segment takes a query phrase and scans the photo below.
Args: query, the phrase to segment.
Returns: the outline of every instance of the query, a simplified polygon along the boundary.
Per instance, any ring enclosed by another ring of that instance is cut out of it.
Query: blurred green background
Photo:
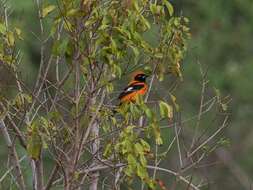
[[[252,36],[253,32],[253,4],[252,0],[204,0],[200,1],[192,0],[173,0],[172,3],[178,15],[182,14],[190,19],[190,25],[192,36],[183,66],[183,70],[184,80],[182,85],[184,96],[180,96],[180,101],[184,102],[185,110],[190,113],[195,112],[198,107],[199,97],[199,93],[201,88],[198,61],[208,70],[208,77],[210,81],[210,85],[220,89],[223,95],[228,95],[232,96],[230,125],[225,132],[225,136],[230,139],[230,146],[228,150],[231,154],[231,167],[224,166],[219,162],[214,166],[207,169],[212,175],[212,184],[206,189],[246,189],[245,184],[249,178],[253,181],[253,130],[252,126],[253,118],[252,109],[253,95],[253,40]],[[24,71],[23,77],[32,83],[38,69],[40,56],[38,42],[36,36],[39,32],[39,27],[36,15],[34,2],[30,0],[8,0],[11,6],[12,14],[11,18],[14,23],[23,30],[23,36],[24,40],[21,45],[23,65],[21,69]],[[11,92],[11,82],[9,77],[1,72],[0,81],[0,88],[2,91]],[[5,146],[2,142],[0,145],[0,158],[5,159]],[[250,189],[250,181],[248,181],[248,189]]]
[[[250,0],[207,0],[203,1],[187,0],[174,0],[176,9],[190,18],[191,26],[192,38],[184,64],[184,77],[187,84],[185,93],[188,97],[189,105],[193,105],[200,88],[199,78],[195,75],[198,68],[198,61],[208,69],[208,76],[210,84],[221,90],[223,95],[229,95],[232,97],[231,108],[232,115],[230,125],[225,134],[230,140],[231,144],[228,150],[230,151],[232,160],[228,159],[229,164],[229,168],[225,167],[218,168],[214,174],[215,178],[214,184],[212,189],[251,189],[250,180],[253,181],[253,136],[252,121],[253,83],[253,48],[252,44],[253,22],[253,2]],[[212,166],[208,169],[213,172]]]

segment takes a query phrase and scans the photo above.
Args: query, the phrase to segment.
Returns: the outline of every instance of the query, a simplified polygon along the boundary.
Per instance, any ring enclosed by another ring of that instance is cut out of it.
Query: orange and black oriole
[[[118,97],[120,101],[120,105],[124,104],[125,103],[135,102],[136,101],[138,96],[142,96],[146,93],[148,89],[148,85],[146,83],[146,78],[149,76],[141,72],[139,72],[135,74],[133,79],[123,91],[123,92],[120,93],[119,97]]]

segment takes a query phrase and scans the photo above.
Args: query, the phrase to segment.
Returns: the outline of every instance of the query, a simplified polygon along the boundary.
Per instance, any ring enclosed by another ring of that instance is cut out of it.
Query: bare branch
[[[214,133],[203,142],[196,148],[190,153],[189,152],[188,157],[191,157],[202,148],[218,134],[224,129],[227,125],[228,116],[226,116],[221,127]]]
[[[17,154],[15,146],[11,140],[10,136],[3,120],[2,118],[0,121],[0,131],[1,131],[3,135],[8,148],[9,148],[9,152],[11,160],[11,163],[14,168],[15,173],[14,174],[17,180],[17,183],[20,189],[22,190],[26,190],[26,188],[23,175],[21,169],[20,163],[19,161],[18,154]]]

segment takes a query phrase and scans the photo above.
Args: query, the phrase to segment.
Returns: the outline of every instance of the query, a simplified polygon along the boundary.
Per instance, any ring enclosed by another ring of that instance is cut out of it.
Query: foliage
[[[179,153],[180,169],[192,162],[190,169],[196,164],[200,163],[207,155],[225,142],[215,139],[217,134],[227,125],[227,99],[222,97],[217,91],[206,103],[201,100],[197,124],[187,146],[187,156],[182,160],[180,131],[182,130],[180,115],[182,110],[174,92],[177,88],[173,85],[183,80],[181,66],[190,36],[187,17],[176,15],[173,7],[169,1],[126,0],[122,1],[110,0],[65,0],[53,2],[38,1],[36,3],[40,32],[35,35],[40,44],[40,62],[37,77],[32,87],[24,80],[19,70],[19,65],[22,61],[16,48],[17,41],[23,40],[21,29],[7,24],[8,16],[4,14],[0,21],[0,40],[4,42],[0,48],[0,61],[11,73],[15,82],[15,98],[3,97],[3,106],[10,105],[6,118],[29,159],[32,170],[34,189],[52,189],[56,184],[67,190],[82,188],[88,182],[91,190],[101,189],[105,182],[109,189],[120,189],[125,184],[132,186],[137,182],[151,189],[159,189],[156,176],[156,171],[165,171],[173,175],[195,190],[200,189],[179,172],[160,167],[160,163],[172,147],[176,147]],[[135,102],[118,106],[115,99],[118,81],[136,70],[144,70],[151,75],[150,90],[145,97],[141,97]],[[215,104],[219,112],[225,115],[225,120],[222,116],[217,124],[223,124],[209,137],[199,140],[199,132],[201,116],[205,112],[204,108],[211,109]],[[156,101],[150,94],[154,85],[162,85],[169,76],[174,82],[169,91],[166,86],[161,90],[166,96]],[[55,166],[46,184],[43,180],[43,164],[47,158]],[[162,125],[168,126],[173,125],[175,132],[170,145],[163,138]],[[164,145],[169,148],[159,156],[157,148]],[[103,170],[109,170],[111,176],[107,177],[102,175]],[[150,33],[154,34],[156,40],[153,44],[149,38]],[[205,80],[203,75],[203,85],[205,90]],[[49,24],[49,31],[44,27]],[[154,170],[152,176],[150,170]],[[20,182],[16,182],[19,188]]]

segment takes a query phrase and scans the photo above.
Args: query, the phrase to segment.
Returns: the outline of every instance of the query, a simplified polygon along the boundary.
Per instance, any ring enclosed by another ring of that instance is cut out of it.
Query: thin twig
[[[180,168],[181,168],[183,167],[183,163],[181,150],[180,146],[179,135],[178,130],[182,127],[180,126],[181,122],[181,117],[178,115],[181,113],[177,112],[175,113],[177,121],[177,123],[176,121],[174,127],[176,140],[178,152],[179,158]]]
[[[0,179],[0,183],[4,182],[3,181],[10,172],[13,172],[11,171],[15,169],[15,167],[13,166],[7,170],[2,176]],[[20,163],[28,156],[24,155],[23,157],[19,159],[19,163]]]
[[[203,142],[196,148],[190,153],[189,152],[188,157],[191,157],[202,148],[219,133],[227,126],[226,123],[227,125],[227,121],[229,117],[227,116],[226,116],[221,127],[214,133]]]
[[[11,160],[11,164],[14,166],[15,176],[17,180],[17,183],[20,189],[22,190],[26,190],[26,188],[23,175],[21,169],[20,163],[19,161],[18,154],[17,154],[15,146],[11,140],[10,136],[3,120],[4,119],[0,120],[0,130],[3,135],[8,148],[9,148],[9,152]]]
[[[200,71],[202,79],[201,97],[200,100],[199,111],[196,125],[195,127],[193,139],[191,145],[191,149],[193,148],[196,141],[197,135],[198,130],[200,125],[201,117],[203,110],[204,100],[205,96],[206,86],[208,82],[206,79],[207,72],[204,72],[202,67],[200,63],[199,62],[200,67]]]
[[[53,169],[50,176],[46,186],[45,186],[44,190],[49,190],[53,184],[55,178],[59,169],[59,166],[57,162]]]
[[[147,168],[150,169],[154,170],[155,169],[159,171],[162,171],[173,175],[177,177],[178,177],[178,179],[186,183],[187,185],[190,184],[191,188],[193,188],[195,190],[201,190],[198,187],[191,183],[190,182],[190,181],[186,179],[186,178],[182,176],[178,173],[172,170],[167,169],[156,166],[147,165]],[[80,174],[84,174],[92,172],[104,170],[109,168],[109,166],[101,165],[103,166],[97,166],[80,171]],[[126,165],[127,164],[120,163],[118,164],[117,164],[114,166],[118,168],[121,167],[125,167]],[[113,165],[110,166],[113,167]]]

